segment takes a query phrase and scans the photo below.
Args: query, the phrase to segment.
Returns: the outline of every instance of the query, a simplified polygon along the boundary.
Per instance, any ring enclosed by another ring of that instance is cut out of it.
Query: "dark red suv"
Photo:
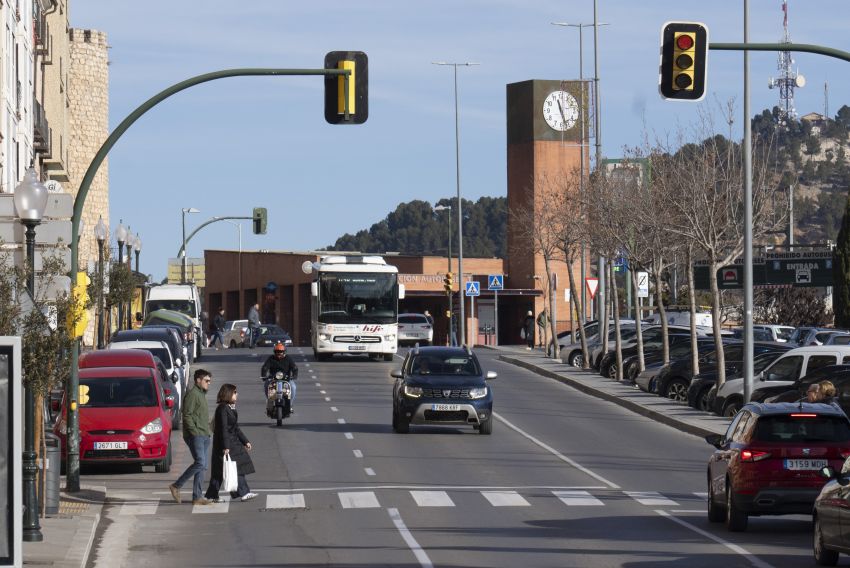
[[[706,436],[706,440],[717,448],[708,463],[708,517],[711,522],[725,522],[730,531],[746,531],[748,517],[754,515],[811,514],[815,500],[826,480],[819,471],[827,465],[839,471],[850,452],[850,420],[837,405],[805,403],[748,403],[737,413],[724,436],[717,434]]]

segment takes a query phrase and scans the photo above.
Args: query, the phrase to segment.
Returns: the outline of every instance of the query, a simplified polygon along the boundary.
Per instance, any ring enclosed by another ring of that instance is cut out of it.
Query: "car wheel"
[[[712,490],[712,486],[709,478],[708,485],[707,508],[708,519],[710,522],[715,523],[723,522],[725,519],[725,511],[715,501],[715,497]]]
[[[612,380],[616,380],[617,371],[617,367],[616,363],[609,365],[607,372],[605,376]]]
[[[679,402],[687,402],[687,391],[688,385],[681,379],[674,379],[667,385],[666,394],[666,398]]]
[[[393,428],[395,432],[401,434],[405,434],[409,432],[409,423],[397,413],[394,412],[393,419]]]
[[[725,402],[722,412],[722,416],[727,417],[734,417],[742,407],[741,402],[735,399]]]
[[[570,354],[568,358],[568,364],[574,367],[579,368],[583,367],[583,355],[581,351],[577,351]]]
[[[727,529],[731,532],[742,532],[746,530],[748,522],[748,514],[740,510],[735,503],[733,489],[730,482],[727,479],[726,490],[726,509],[725,522]]]
[[[709,393],[709,389],[705,389],[697,396],[696,403],[696,408],[701,411],[710,412]]]
[[[169,443],[167,447],[166,456],[163,460],[155,464],[155,473],[169,473],[170,471],[172,458],[171,449],[171,444]]]
[[[492,435],[493,419],[492,417],[480,423],[479,428],[479,433],[483,435]]]
[[[839,559],[839,553],[833,550],[827,549],[824,544],[820,519],[815,516],[814,525],[813,548],[815,562],[819,566],[835,566]]]

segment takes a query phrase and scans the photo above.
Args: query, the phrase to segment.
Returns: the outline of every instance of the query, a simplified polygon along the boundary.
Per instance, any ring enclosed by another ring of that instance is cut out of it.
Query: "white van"
[[[145,317],[154,311],[161,309],[177,311],[190,317],[194,320],[195,335],[193,359],[200,359],[204,333],[200,319],[202,311],[202,306],[197,286],[193,284],[165,284],[151,287],[148,292],[147,298],[145,302]]]
[[[757,388],[776,386],[791,386],[795,381],[816,369],[831,365],[850,364],[850,345],[824,345],[803,347],[788,350],[762,371],[754,376],[753,391]],[[737,378],[725,382],[722,387],[718,389],[715,401],[715,411],[725,416],[734,416],[743,404],[743,395],[744,385],[743,378]]]

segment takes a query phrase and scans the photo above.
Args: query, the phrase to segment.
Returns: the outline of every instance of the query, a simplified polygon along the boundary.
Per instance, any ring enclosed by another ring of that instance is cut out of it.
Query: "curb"
[[[499,360],[531,371],[542,376],[553,379],[587,394],[616,404],[636,413],[695,436],[703,437],[716,433],[712,430],[708,429],[676,419],[664,413],[651,409],[632,401],[593,388],[568,376],[545,369],[507,355],[499,355]]]
[[[78,528],[67,554],[66,559],[72,565],[85,568],[88,564],[98,527],[102,517],[102,508],[106,501],[106,486],[81,486],[81,493],[86,492],[102,493],[103,497],[101,501],[90,499],[77,494],[62,492],[64,496],[71,499],[90,503],[96,511],[90,515],[81,515],[81,517],[91,519],[89,527],[82,526]]]

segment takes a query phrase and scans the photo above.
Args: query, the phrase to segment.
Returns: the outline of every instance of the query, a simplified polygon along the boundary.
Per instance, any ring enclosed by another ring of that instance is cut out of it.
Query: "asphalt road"
[[[109,498],[89,563],[91,567],[144,566],[204,566],[487,567],[602,566],[775,567],[811,565],[811,522],[803,516],[752,518],[747,533],[729,533],[720,525],[708,523],[705,512],[705,468],[712,447],[701,440],[496,359],[496,351],[477,351],[486,369],[500,373],[494,382],[496,421],[492,436],[482,436],[470,427],[412,426],[409,435],[392,433],[390,370],[399,364],[352,358],[316,363],[307,349],[291,348],[300,368],[295,415],[279,429],[265,415],[258,374],[267,350],[207,351],[199,365],[213,372],[214,383],[207,398],[212,409],[218,386],[227,381],[239,386],[239,422],[252,443],[256,473],[247,479],[258,500],[192,507],[189,484],[183,488],[184,504],[174,504],[166,488],[192,460],[178,432],[174,434],[175,462],[169,475],[127,468],[84,470],[84,482],[106,485]]]

